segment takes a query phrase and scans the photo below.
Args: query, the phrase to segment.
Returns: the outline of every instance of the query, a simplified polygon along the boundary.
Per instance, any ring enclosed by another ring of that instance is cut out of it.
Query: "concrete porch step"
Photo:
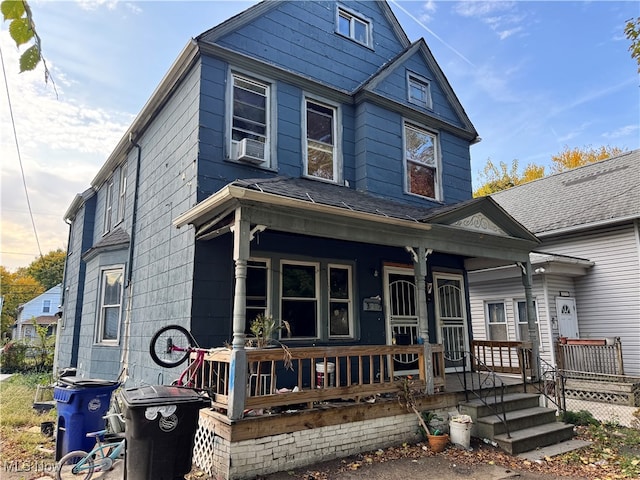
[[[506,412],[505,417],[510,432],[548,423],[552,423],[556,422],[556,413],[554,409],[542,407],[534,407]],[[501,420],[501,415],[494,414],[476,419],[476,433],[478,437],[483,438],[494,439],[495,436],[506,432],[505,424]]]
[[[539,394],[517,393],[506,394],[501,398],[490,397],[483,399],[475,399],[459,404],[459,413],[471,416],[474,422],[479,418],[489,416],[499,412],[509,412],[529,408],[539,407]],[[504,405],[504,410],[500,404],[501,400]]]
[[[554,444],[573,438],[573,425],[558,422],[548,423],[549,424],[540,425],[511,432],[511,438],[507,438],[505,433],[494,436],[494,440],[503,449],[512,454],[517,454],[535,449],[535,448]]]

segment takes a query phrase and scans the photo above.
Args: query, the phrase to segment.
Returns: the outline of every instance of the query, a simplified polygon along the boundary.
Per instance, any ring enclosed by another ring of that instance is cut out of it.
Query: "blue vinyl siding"
[[[345,2],[346,6],[355,10],[372,20],[374,45],[372,50],[335,33],[336,2],[294,1],[296,2],[277,2],[277,7],[260,17],[223,38],[218,39],[217,43],[250,56],[285,68],[339,89],[349,91],[353,90],[378,70],[380,66],[402,51],[403,47],[388,24],[377,2],[362,2],[357,4]]]

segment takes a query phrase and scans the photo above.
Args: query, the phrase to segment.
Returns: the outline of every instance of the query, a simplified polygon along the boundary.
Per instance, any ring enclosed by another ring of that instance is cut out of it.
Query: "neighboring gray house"
[[[542,342],[541,354],[546,361],[555,362],[552,343],[561,335],[576,339],[621,337],[625,373],[640,377],[640,149],[605,160],[541,179],[494,194],[492,198],[525,227],[537,236],[542,243],[531,256],[534,275],[533,291]],[[521,340],[526,329],[521,328],[524,295],[519,272],[514,268],[497,268],[469,273],[469,288],[474,338]]]
[[[16,322],[13,326],[12,337],[15,341],[23,339],[33,342],[39,338],[33,325],[34,321],[41,326],[47,326],[49,334],[55,335],[58,318],[57,314],[59,310],[61,302],[62,285],[58,284],[40,295],[25,303],[19,306]]]

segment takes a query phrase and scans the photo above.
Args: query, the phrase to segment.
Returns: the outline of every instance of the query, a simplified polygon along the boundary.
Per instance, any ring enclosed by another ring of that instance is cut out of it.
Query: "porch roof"
[[[537,238],[511,217],[490,197],[477,198],[449,206],[425,207],[406,204],[378,197],[343,186],[299,178],[274,177],[267,179],[252,179],[238,180],[229,184],[175,219],[174,224],[178,227],[193,224],[198,239],[208,239],[228,232],[233,221],[231,215],[240,207],[243,217],[253,225],[286,232],[374,244],[402,247],[420,247],[463,256],[489,258],[497,265],[528,260],[528,254],[539,242]]]

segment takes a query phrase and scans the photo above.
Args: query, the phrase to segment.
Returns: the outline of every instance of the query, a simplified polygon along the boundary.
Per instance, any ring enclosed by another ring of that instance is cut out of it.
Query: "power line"
[[[25,192],[27,204],[37,246],[40,257],[43,257],[37,232],[35,221],[32,210],[27,187],[20,150],[12,107],[6,74],[2,50],[0,47],[0,62],[2,66],[2,70],[4,79],[7,98],[10,115],[19,163],[22,177],[22,181]]]

